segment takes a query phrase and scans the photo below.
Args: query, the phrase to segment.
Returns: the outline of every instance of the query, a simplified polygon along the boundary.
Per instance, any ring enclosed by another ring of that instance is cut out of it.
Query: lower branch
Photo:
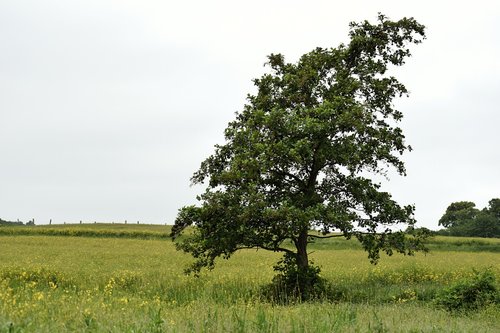
[[[270,251],[277,252],[283,252],[288,253],[293,255],[297,254],[295,252],[289,249],[284,248],[280,247],[275,247],[257,246],[240,246],[242,247],[237,247],[236,250],[249,249],[259,249],[259,248]]]
[[[315,238],[323,239],[330,238],[341,237],[345,237],[345,235],[341,234],[329,235],[325,236],[315,235],[308,234],[308,237]]]

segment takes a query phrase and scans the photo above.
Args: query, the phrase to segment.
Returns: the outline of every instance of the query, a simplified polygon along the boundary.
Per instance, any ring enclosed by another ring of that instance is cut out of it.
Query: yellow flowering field
[[[473,274],[473,269],[479,270],[490,269],[500,281],[500,252],[495,250],[500,241],[494,240],[487,250],[456,251],[438,250],[412,257],[397,256],[383,257],[377,266],[370,265],[365,253],[352,242],[333,240],[311,246],[311,259],[322,268],[322,276],[331,282],[339,296],[336,301],[281,305],[273,304],[262,297],[261,288],[270,282],[274,274],[272,266],[279,258],[279,254],[252,250],[241,251],[228,260],[220,260],[214,271],[204,273],[198,278],[183,275],[183,269],[191,260],[189,256],[176,251],[170,240],[161,238],[109,236],[78,237],[34,234],[30,235],[0,235],[0,332],[472,332],[500,332],[500,311],[497,304],[469,314],[451,314],[435,306],[433,298],[439,290]],[[163,232],[156,225],[151,232]],[[112,230],[117,226],[109,225],[105,229]]]

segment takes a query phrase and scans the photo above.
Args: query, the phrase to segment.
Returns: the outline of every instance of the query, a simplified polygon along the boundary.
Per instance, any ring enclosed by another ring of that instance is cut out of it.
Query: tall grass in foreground
[[[334,284],[338,301],[332,303],[316,302],[283,306],[270,303],[261,298],[261,287],[270,282],[274,273],[271,268],[280,255],[264,251],[241,251],[228,261],[221,260],[215,271],[202,275],[199,279],[183,276],[182,269],[191,259],[175,250],[169,240],[149,239],[26,236],[0,236],[0,332],[244,332],[497,332],[500,327],[499,319],[500,309],[493,305],[467,315],[451,314],[434,306],[432,299],[443,288],[472,275],[472,268],[483,270],[490,267],[497,280],[500,275],[500,254],[493,252],[459,252],[441,251],[414,257],[384,257],[378,266],[370,265],[363,251],[347,247],[335,249],[335,243],[316,244],[311,257],[322,269],[322,275]]]

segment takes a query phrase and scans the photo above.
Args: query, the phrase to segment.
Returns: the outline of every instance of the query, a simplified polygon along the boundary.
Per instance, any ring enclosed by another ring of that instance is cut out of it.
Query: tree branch
[[[308,234],[308,237],[321,239],[334,238],[341,237],[345,237],[345,235],[343,234],[328,235],[324,236],[318,235],[314,235]],[[369,232],[357,231],[353,231],[349,233],[352,235],[358,235],[356,234],[365,235],[385,235],[389,233],[377,232]]]
[[[249,249],[259,249],[259,248],[270,251],[277,252],[284,252],[295,255],[295,252],[289,249],[279,247],[271,248],[273,247],[259,246],[244,246],[240,247],[237,247],[236,250]]]
[[[279,170],[271,170],[271,172],[275,172],[275,173],[283,175],[291,178],[295,180],[299,183],[303,185],[304,185],[304,183],[302,179],[301,179],[297,176],[288,172]]]
[[[344,235],[342,234],[338,234],[325,236],[315,235],[308,234],[308,237],[323,239],[330,238],[340,237],[344,237]]]

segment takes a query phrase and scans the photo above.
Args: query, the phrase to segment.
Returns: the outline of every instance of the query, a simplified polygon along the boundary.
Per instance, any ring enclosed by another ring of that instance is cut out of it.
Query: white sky
[[[367,19],[374,22],[379,11],[396,20],[404,16],[412,16],[427,27],[428,40],[413,48],[413,56],[396,74],[411,92],[410,98],[398,100],[396,105],[406,115],[402,125],[413,152],[406,154],[408,177],[391,177],[384,185],[401,204],[415,203],[419,225],[436,229],[438,220],[451,201],[474,201],[482,209],[492,197],[500,197],[500,112],[497,101],[500,91],[500,3],[496,1],[333,1],[307,0],[202,1],[44,0],[0,0],[0,218],[25,221],[34,218],[37,224],[85,221],[138,221],[152,223],[173,223],[179,207],[196,202],[195,197],[203,189],[189,187],[189,179],[202,160],[213,152],[213,144],[222,143],[224,127],[244,105],[246,94],[254,91],[251,80],[264,73],[263,65],[269,53],[283,53],[290,62],[316,47],[335,47],[342,42],[347,42],[348,22]]]

